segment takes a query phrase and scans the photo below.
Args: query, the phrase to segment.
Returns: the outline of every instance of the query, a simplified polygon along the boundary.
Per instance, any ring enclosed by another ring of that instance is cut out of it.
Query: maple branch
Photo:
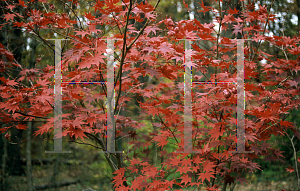
[[[122,55],[120,63],[120,67],[119,69],[117,78],[116,83],[117,83],[119,77],[119,87],[117,99],[115,103],[115,108],[114,113],[116,113],[118,104],[120,97],[121,93],[122,81],[121,76],[122,78],[122,67],[124,63],[125,58],[127,53],[127,51],[125,51],[126,45],[126,36],[129,22],[130,14],[132,10],[132,0],[130,0],[130,3],[129,8],[127,14],[126,23],[124,31],[123,44]],[[116,154],[117,157],[118,167],[117,166],[118,169],[121,168],[121,154],[119,153]],[[123,181],[124,186],[128,186],[126,181]],[[112,128],[116,129],[116,125],[114,122],[114,127]],[[115,143],[115,149],[117,152],[117,146]],[[111,117],[113,118],[113,116]],[[113,120],[115,119],[111,119]]]
[[[40,121],[34,120],[24,120],[16,121],[10,120],[12,121],[7,120],[9,121],[2,121],[6,123],[15,122],[19,123],[28,122],[48,122],[46,121],[38,120]]]
[[[122,55],[120,63],[120,67],[116,78],[116,81],[115,86],[117,83],[119,79],[119,86],[118,95],[115,104],[115,108],[116,108],[114,112],[116,115],[116,111],[118,104],[121,92],[122,72],[122,67],[124,63],[125,58],[127,53],[126,46],[126,38],[128,26],[129,21],[130,13],[132,10],[132,0],[130,0],[130,3],[129,8],[127,14],[126,23],[125,27],[124,32],[123,42]]]
[[[4,71],[4,72],[9,78],[14,79],[7,71]],[[29,88],[30,87],[25,84],[21,82],[20,84],[21,84],[25,87]]]
[[[256,134],[259,135],[260,135],[260,134],[274,126],[278,125],[280,122],[278,122],[269,126],[260,132]],[[282,117],[281,120],[283,121],[289,116],[287,115],[286,115]],[[259,119],[258,118],[256,122],[258,122]],[[263,127],[263,126],[264,125],[260,126]]]
[[[116,164],[111,160],[110,155],[114,156],[115,157],[112,153],[106,153],[104,152],[104,154],[107,161],[112,171],[115,172],[118,168]],[[89,138],[94,140],[98,143],[99,143],[102,148],[101,149],[104,151],[106,150],[107,149],[102,149],[106,147],[104,147],[104,142],[103,144],[102,140],[90,133],[85,132],[83,133],[89,137]]]
[[[83,142],[78,142],[74,140],[71,140],[67,142],[73,142],[78,144],[82,144],[91,146],[98,149],[103,149],[104,151],[104,149],[95,145],[88,143],[81,141]]]
[[[105,113],[104,105],[101,102],[100,103],[97,100],[94,101],[102,108],[103,113]],[[101,103],[101,104],[100,103]]]
[[[121,0],[122,2],[126,7],[128,10],[128,7],[124,1],[125,0]]]
[[[113,172],[114,172],[121,167],[121,165],[122,163],[124,167],[125,166],[123,162],[119,159],[121,159],[120,157],[120,153],[112,154],[114,153],[106,153],[104,152],[104,154],[106,158],[106,159],[110,166]],[[96,143],[99,143],[101,147],[100,149],[104,150],[102,151],[108,151],[105,148],[105,146],[103,140],[102,140],[94,135],[90,133],[85,132],[83,133],[91,139],[96,141]],[[115,161],[116,159],[118,164],[115,164],[110,157],[110,156],[114,157]],[[128,186],[126,181],[124,181],[124,185],[127,186]]]
[[[219,7],[220,19],[219,23],[219,27],[217,35],[217,58],[216,58],[218,61],[219,57],[219,41],[221,30],[222,23],[224,16],[226,13],[229,3],[228,2],[225,10],[225,12],[222,17],[222,10],[220,2],[220,0],[218,1]],[[217,164],[214,169],[214,172],[216,177],[216,175],[217,168],[220,163],[220,159],[217,159]],[[220,123],[223,114],[223,110],[222,110],[219,115],[219,120],[218,120]],[[212,181],[212,186],[214,186],[216,179],[217,178],[215,177],[214,177]],[[217,71],[217,66],[215,69],[215,83],[217,79],[217,77],[216,79]],[[220,145],[218,145],[217,152],[219,155],[220,151]],[[222,123],[220,127],[219,133],[221,133],[222,125]],[[221,135],[219,135],[218,140],[221,141]],[[226,186],[225,189],[226,191]],[[216,84],[215,85],[216,87]]]
[[[74,38],[67,35],[65,35],[57,31],[52,28],[48,28],[51,30],[55,33],[56,33],[66,38],[72,39],[73,40],[86,46],[88,46],[88,44],[82,42]]]
[[[289,61],[288,57],[285,50],[284,49],[283,45],[282,44],[281,49],[283,52],[287,61]],[[283,23],[283,30],[282,28],[283,37],[285,37],[284,30],[284,28],[285,24],[284,26],[285,20],[284,18]],[[291,69],[289,69],[290,75],[293,75],[293,73]],[[277,46],[276,44],[275,46]]]
[[[83,29],[83,25],[80,20],[75,11],[66,3],[61,0],[57,0],[59,1],[64,5],[66,5],[73,13],[77,19],[80,24],[80,28]]]
[[[226,188],[228,184],[228,182],[226,182],[223,184],[222,191],[226,191]],[[230,160],[227,164],[228,169],[230,170],[231,166],[231,162]],[[228,147],[227,151],[229,149]],[[232,191],[232,190],[233,189],[229,190]]]
[[[148,19],[138,34],[128,47],[126,49],[126,53],[127,53],[135,42],[136,42],[140,35],[141,35],[148,24],[150,20]],[[154,12],[155,11],[157,7],[160,2],[160,0],[157,0],[157,1],[152,12]]]
[[[103,74],[102,76],[101,69],[101,64],[99,64],[99,69],[100,81],[104,81]],[[102,89],[103,89],[106,96],[107,96],[107,91],[106,93],[107,87],[102,83],[101,82]],[[102,107],[103,109],[103,106]]]
[[[43,1],[42,4],[47,14],[49,12],[46,7]]]
[[[54,109],[54,106],[47,100],[46,100],[50,106]]]
[[[113,153],[106,153],[104,152],[105,157],[107,161],[113,172],[114,172],[121,167],[121,163],[122,164],[120,160],[120,155],[118,152],[115,156]],[[82,143],[74,141],[73,142],[80,144],[84,144],[92,146],[96,148],[103,149],[101,150],[106,151],[104,141],[100,139],[92,134],[87,132],[84,132],[85,135],[91,139],[96,141],[101,147],[98,147],[94,145],[88,143],[82,142]],[[112,156],[117,160],[118,164],[115,164],[110,157],[111,156]],[[80,101],[80,105],[81,103],[82,107],[86,108],[86,107],[81,99]],[[115,150],[118,150],[115,144]],[[127,185],[126,181],[124,184]],[[99,104],[98,101],[97,103]]]
[[[245,12],[245,2],[243,1],[241,1],[242,7],[242,11]],[[249,44],[252,48],[252,44],[248,41],[245,41],[247,42],[247,46],[249,47]],[[244,26],[247,27],[246,19],[244,19]],[[249,38],[249,33],[250,32],[246,31],[247,38]],[[251,48],[250,48],[251,50],[253,49]],[[243,34],[242,36],[244,36]],[[243,31],[244,33],[244,30]]]
[[[269,20],[270,11],[275,1],[276,0],[273,0],[270,6],[269,5],[269,9],[266,23],[264,27],[264,29],[262,35],[264,35],[266,29],[268,24]],[[251,61],[253,61],[256,56],[258,51],[259,51],[260,47],[262,41],[260,39],[260,41],[257,48],[256,52],[253,56],[253,57]]]
[[[44,119],[48,119],[50,118],[38,116],[27,114],[17,111],[14,112],[17,113],[18,113],[24,116],[26,116],[38,118]]]
[[[116,107],[117,108],[121,92],[121,84],[122,78],[121,80],[122,72],[122,67],[124,63],[125,59],[126,56],[128,52],[131,48],[132,46],[137,40],[141,35],[148,24],[149,23],[149,19],[147,20],[145,24],[142,28],[138,34],[128,47],[126,45],[126,34],[128,26],[129,19],[129,15],[132,10],[132,1],[130,0],[130,4],[127,17],[124,34],[123,43],[122,56],[120,64],[120,66],[116,79],[118,80],[119,78],[119,90],[117,98],[115,103]],[[161,0],[158,0],[154,7],[153,11],[151,12],[155,11],[160,1]],[[117,81],[116,82],[117,84]]]
[[[117,23],[118,17],[117,19],[113,13],[112,15],[114,19],[118,29],[121,35],[122,35],[122,32],[120,27],[119,26],[118,21]],[[119,21],[122,26],[123,26],[121,22]]]
[[[198,134],[199,128],[197,117],[196,116],[196,121],[197,129],[194,140],[193,141],[192,145],[194,145],[196,141],[196,139]]]
[[[30,29],[31,29],[31,30],[35,35],[41,39],[42,39],[42,40],[48,47],[49,48],[53,50],[54,52],[54,50],[49,44],[53,45],[52,43],[48,42],[40,36],[38,32],[37,32],[29,25],[26,26]],[[17,17],[25,23],[27,22],[23,19],[23,18],[19,16],[20,15],[11,10],[6,8],[6,7],[3,8],[10,12],[17,16]],[[4,2],[8,5],[9,5],[6,1]]]
[[[297,160],[297,154],[293,140],[294,139],[294,135],[293,134],[292,138],[289,136],[287,132],[286,133],[287,136],[291,142],[293,148],[294,158],[295,163],[295,167],[297,178],[298,187],[300,190],[300,181],[298,169]]]
[[[127,91],[126,90],[125,97],[127,95],[129,91],[133,89],[135,87],[141,86],[142,85],[148,82],[143,82],[145,83],[141,83],[137,85],[132,87]],[[119,108],[117,116],[115,120],[117,121],[118,118],[123,104],[125,102],[122,102]],[[141,110],[138,106],[136,106],[133,102],[129,100],[134,106]]]
[[[169,127],[166,125],[158,113],[158,116],[160,120],[161,123],[171,132],[177,143],[178,145],[179,143],[173,131],[171,131]]]
[[[198,9],[197,11],[197,6],[195,6],[195,13],[197,14],[198,18],[200,18],[204,23],[208,22],[205,20],[201,17],[200,17]],[[217,32],[213,27],[212,29],[216,34]],[[186,8],[185,9],[189,12]]]
[[[277,89],[280,87],[278,86],[282,86],[280,85],[291,77],[292,76],[288,76],[278,84],[276,88]],[[270,96],[268,96],[266,103],[269,103],[270,103],[271,100],[273,95],[274,95],[275,91],[275,89]],[[264,112],[265,110],[267,107],[267,106],[265,103],[265,105]]]

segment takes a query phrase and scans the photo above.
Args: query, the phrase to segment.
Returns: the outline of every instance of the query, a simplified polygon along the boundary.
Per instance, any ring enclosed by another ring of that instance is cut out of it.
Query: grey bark
[[[3,136],[1,136],[3,141],[2,140],[3,144],[3,150],[2,161],[1,176],[2,176],[1,181],[1,187],[0,185],[1,190],[5,191],[7,189],[6,184],[7,184],[6,180],[7,174],[6,170],[7,158],[8,154],[7,153],[7,141],[3,133]]]
[[[58,167],[59,169],[59,163],[60,153],[57,153],[56,161],[55,161],[53,169],[53,174],[51,178],[49,186],[50,185],[52,185],[51,188],[54,188],[55,191],[57,190],[57,188],[61,185],[57,183],[57,177],[59,173]]]
[[[32,170],[31,153],[31,136],[32,126],[32,122],[28,122],[28,127],[26,135],[27,142],[26,147],[26,167],[27,183],[27,190],[29,191],[33,191],[32,176]]]

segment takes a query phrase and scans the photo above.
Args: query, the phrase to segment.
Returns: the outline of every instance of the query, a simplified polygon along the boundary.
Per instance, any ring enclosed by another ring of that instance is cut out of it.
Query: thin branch
[[[132,10],[132,0],[130,0],[130,3],[127,15],[125,28],[124,31],[123,43],[122,54],[120,65],[120,67],[117,76],[116,80],[117,78],[115,85],[119,79],[119,86],[118,95],[115,104],[115,108],[117,108],[121,92],[121,86],[122,78],[121,80],[122,74],[122,67],[124,63],[125,58],[127,53],[126,42],[126,38],[127,32],[129,21],[130,14]],[[113,112],[116,113],[116,110]]]
[[[38,37],[48,46],[48,48],[52,49],[54,52],[54,49],[49,45],[53,45],[52,43],[48,42],[40,36],[38,32],[37,32],[29,25],[26,26]],[[17,14],[13,11],[9,9],[5,8],[3,8],[12,13],[25,23],[27,22],[23,19],[23,18],[18,15],[20,14]],[[5,1],[5,2],[7,5],[9,4]]]
[[[159,114],[158,116],[159,118],[161,123],[171,132],[177,143],[178,145],[179,143],[173,131],[171,131],[171,130],[164,122],[160,116]]]
[[[298,169],[297,160],[297,154],[293,140],[294,139],[294,135],[293,134],[292,138],[289,136],[287,132],[286,133],[287,137],[290,139],[293,149],[294,156],[295,166],[296,176],[297,174],[298,189],[300,189],[300,181]]]
[[[27,114],[17,111],[14,112],[22,115],[25,116],[26,116],[38,118],[44,119],[48,119],[50,118],[38,116]]]
[[[144,25],[143,27],[135,38],[131,43],[126,49],[126,53],[129,51],[132,46],[138,39],[140,35],[141,35],[148,24],[150,20],[148,19]],[[153,11],[151,12],[154,12],[155,11],[157,7],[160,2],[160,0],[158,0],[154,7]]]
[[[80,28],[83,29],[83,25],[80,20],[75,11],[66,3],[61,0],[57,0],[59,1],[63,4],[67,6],[73,13],[79,22],[80,24]]]
[[[264,29],[262,34],[263,36],[265,32],[268,24],[269,23],[269,19],[270,11],[275,1],[276,0],[273,0],[269,8],[267,19],[266,23],[264,27]],[[263,41],[260,41],[257,48],[256,52],[258,52],[260,48],[261,42]],[[255,58],[257,54],[254,54],[252,60],[251,60],[252,62]]]
[[[125,58],[128,52],[131,48],[132,46],[137,40],[141,35],[148,24],[149,22],[149,18],[146,22],[143,27],[135,38],[127,48],[126,43],[126,34],[129,20],[129,16],[132,9],[132,1],[130,0],[130,4],[128,13],[125,28],[123,42],[122,56],[120,64],[120,66],[116,79],[116,84],[119,78],[119,90],[117,98],[115,103],[116,107],[117,108],[121,92],[121,84],[122,78],[121,80],[122,72],[122,67],[124,63]],[[153,11],[155,11],[160,1],[161,0],[158,0],[154,7]]]
[[[74,38],[67,35],[65,35],[57,31],[52,28],[48,28],[51,30],[55,33],[56,33],[66,38],[72,39],[73,40],[86,46],[88,46],[88,44],[82,42]]]

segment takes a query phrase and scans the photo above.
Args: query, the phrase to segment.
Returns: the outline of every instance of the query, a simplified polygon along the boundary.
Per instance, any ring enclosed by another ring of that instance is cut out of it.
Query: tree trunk
[[[59,173],[59,165],[60,153],[57,153],[56,158],[53,169],[53,174],[51,178],[50,183],[49,185],[53,185],[50,187],[53,187],[55,191],[56,191],[59,186],[57,182],[57,177]]]
[[[297,8],[298,6],[297,10],[298,24],[298,33],[299,35],[300,27],[300,0],[297,0]]]
[[[7,185],[6,178],[7,174],[6,170],[7,158],[8,154],[7,156],[7,141],[4,135],[4,134],[0,137],[2,138],[3,146],[2,164],[1,173],[1,184],[0,189],[4,191],[7,190]]]
[[[29,191],[33,191],[32,178],[32,170],[31,153],[31,136],[32,126],[32,122],[28,122],[28,128],[26,136],[27,141],[26,150],[26,165],[27,181],[27,190]]]

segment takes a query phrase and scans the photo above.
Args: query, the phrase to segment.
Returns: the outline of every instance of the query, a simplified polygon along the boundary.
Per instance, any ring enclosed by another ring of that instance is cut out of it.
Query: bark
[[[0,189],[4,191],[7,190],[6,181],[7,174],[6,170],[7,158],[8,154],[7,153],[7,141],[4,136],[4,134],[0,137],[2,137],[3,147],[2,163],[1,174],[2,178],[1,179],[1,184]]]
[[[300,27],[300,0],[297,0],[297,8],[298,6],[297,10],[298,24],[298,33],[299,35]]]
[[[28,191],[32,191],[33,190],[32,181],[32,170],[31,153],[31,136],[32,126],[32,122],[28,122],[28,127],[26,137],[27,141],[26,150],[26,166],[27,182],[27,189]]]
[[[59,171],[59,163],[60,153],[57,153],[57,157],[55,163],[54,162],[53,174],[51,178],[49,186],[50,184],[52,188],[54,188],[55,191],[56,191],[59,186],[60,188],[60,184],[58,183],[57,182],[57,178]]]

